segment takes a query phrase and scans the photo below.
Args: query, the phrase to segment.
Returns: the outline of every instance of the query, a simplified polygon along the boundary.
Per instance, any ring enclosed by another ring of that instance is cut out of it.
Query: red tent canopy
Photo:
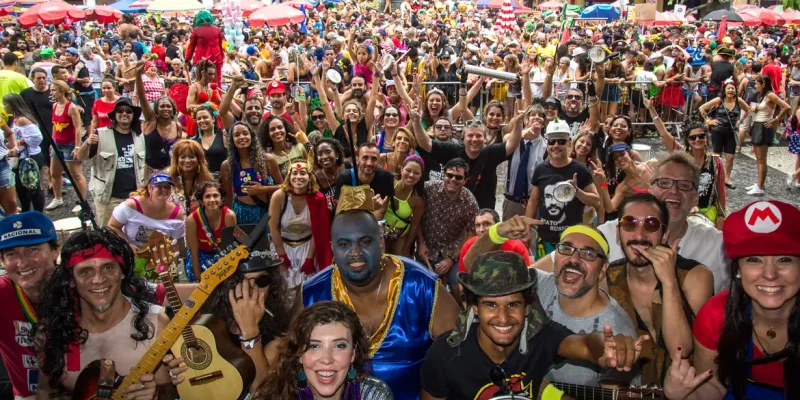
[[[768,26],[775,25],[784,25],[786,22],[781,13],[772,10],[766,9],[747,9],[739,11],[739,15],[744,19],[744,15],[750,15],[755,17],[760,20],[762,25]],[[747,21],[744,23],[749,26],[753,25],[748,25]]]
[[[656,12],[655,20],[651,21],[642,21],[641,24],[647,26],[675,26],[680,25],[685,22],[680,16],[672,12]]]
[[[305,15],[300,11],[290,6],[279,4],[274,4],[259,9],[251,14],[248,19],[251,25],[255,27],[260,27],[266,24],[272,27],[281,26],[293,23],[297,23],[301,22],[305,19]]]
[[[555,9],[559,9],[563,8],[564,4],[560,2],[556,1],[546,1],[535,7],[540,10]]]
[[[743,22],[729,22],[727,23],[729,27],[734,27],[738,26],[745,25],[749,27],[753,27],[760,26],[762,23],[761,19],[757,16],[751,13],[745,13],[749,10],[744,10],[737,13],[742,17]]]
[[[265,6],[260,0],[241,0],[240,7],[244,15],[248,15],[253,12]],[[219,2],[213,6],[212,10],[216,12],[221,12],[224,6],[224,2]]]
[[[795,23],[800,22],[800,12],[796,11],[785,11],[780,14],[783,19],[788,23]]]
[[[24,27],[30,27],[35,25],[40,21],[45,24],[70,23],[74,21],[84,19],[85,15],[84,11],[77,8],[60,0],[52,0],[45,3],[37,4],[26,11],[19,17],[18,21]]]
[[[96,21],[105,24],[117,22],[122,16],[122,12],[106,5],[103,5],[92,8],[86,10],[86,19],[92,21]]]

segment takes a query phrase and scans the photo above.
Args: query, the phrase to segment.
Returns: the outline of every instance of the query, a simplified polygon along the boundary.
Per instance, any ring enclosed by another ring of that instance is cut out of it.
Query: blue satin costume
[[[404,274],[398,301],[392,322],[379,349],[371,359],[373,375],[388,384],[396,400],[417,400],[421,389],[420,380],[420,369],[425,356],[433,340],[429,332],[438,289],[437,276],[418,263],[405,257],[395,256],[403,262]],[[336,267],[330,266],[304,282],[302,286],[302,303],[305,308],[316,302],[333,300],[331,272]]]

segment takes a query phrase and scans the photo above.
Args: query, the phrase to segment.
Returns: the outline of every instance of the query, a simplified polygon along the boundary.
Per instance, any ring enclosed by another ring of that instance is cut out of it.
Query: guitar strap
[[[206,234],[210,241],[212,246],[217,254],[221,253],[221,250],[218,245],[218,240],[214,234],[213,230],[208,222],[207,218],[204,211],[203,207],[198,208],[198,214],[200,215],[202,223],[203,223]],[[225,217],[222,213],[221,217],[223,221]]]

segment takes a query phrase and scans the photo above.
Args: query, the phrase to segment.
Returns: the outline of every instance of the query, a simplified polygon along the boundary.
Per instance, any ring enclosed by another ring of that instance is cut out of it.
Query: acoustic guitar
[[[201,275],[201,282],[179,310],[164,328],[143,357],[124,379],[119,378],[115,379],[115,388],[108,398],[114,400],[122,400],[123,390],[134,384],[139,384],[139,380],[142,375],[151,374],[161,365],[161,360],[178,339],[216,287],[229,277],[235,273],[240,262],[249,256],[249,249],[264,230],[268,220],[267,216],[260,221],[257,229],[252,232],[255,237],[247,237],[239,228],[235,231],[234,235],[241,244],[221,254],[219,259]],[[100,373],[99,362],[94,362],[82,371],[77,380],[73,394],[73,400],[88,400],[96,398],[98,391],[98,380]]]
[[[171,348],[174,355],[183,357],[189,369],[182,375],[186,378],[177,388],[181,398],[185,400],[206,399],[210,398],[223,400],[243,399],[247,394],[256,374],[254,362],[240,347],[233,344],[226,325],[222,320],[210,314],[202,314],[195,322],[183,329],[182,334]],[[164,286],[171,309],[176,312],[183,306],[174,285],[171,270],[175,267],[176,253],[172,251],[172,239],[158,232],[154,232],[148,241],[150,261]]]
[[[606,400],[610,399],[619,400],[644,399],[665,400],[662,389],[646,387],[631,388],[609,389],[597,387],[572,384],[555,382],[549,382],[566,394],[578,400]]]

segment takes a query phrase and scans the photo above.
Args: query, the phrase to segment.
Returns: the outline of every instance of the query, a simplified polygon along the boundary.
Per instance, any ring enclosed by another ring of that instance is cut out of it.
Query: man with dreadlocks
[[[133,254],[127,243],[111,231],[106,229],[99,231],[80,231],[66,241],[62,250],[60,265],[55,268],[40,307],[41,317],[39,322],[41,371],[37,398],[46,399],[52,395],[68,395],[74,390],[79,373],[91,362],[103,358],[114,360],[117,373],[127,375],[149,348],[169,320],[161,308],[152,304],[155,300],[145,280],[135,275]],[[126,399],[154,399],[158,389],[159,398],[170,398],[175,395],[166,366],[162,365],[152,374],[141,375],[139,384],[127,388]]]
[[[421,370],[423,400],[442,399],[487,399],[498,394],[517,394],[528,398],[559,399],[562,395],[559,390],[547,383],[544,375],[558,357],[592,363],[607,368],[629,371],[639,357],[644,337],[635,342],[630,336],[614,335],[610,326],[589,334],[573,334],[569,329],[547,317],[536,295],[537,277],[535,270],[529,270],[521,256],[515,253],[502,251],[485,251],[498,247],[507,240],[525,238],[533,225],[540,225],[541,221],[517,215],[508,222],[493,225],[488,232],[481,235],[467,255],[465,262],[469,273],[460,272],[458,278],[464,289],[467,306],[460,316],[455,330],[438,338],[428,351]]]

